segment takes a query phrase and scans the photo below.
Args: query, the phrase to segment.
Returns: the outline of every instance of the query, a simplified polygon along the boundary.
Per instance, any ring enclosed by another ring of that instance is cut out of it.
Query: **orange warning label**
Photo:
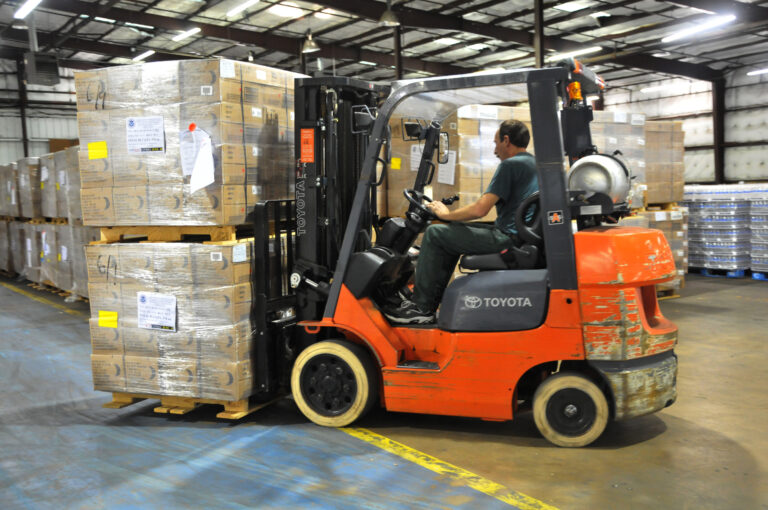
[[[300,160],[304,163],[315,163],[315,142],[314,129],[309,129],[301,129],[300,138],[301,147],[300,152]]]

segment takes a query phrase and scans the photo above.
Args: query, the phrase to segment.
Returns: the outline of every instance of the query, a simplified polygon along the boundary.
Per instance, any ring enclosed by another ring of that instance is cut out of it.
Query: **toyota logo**
[[[471,309],[479,308],[482,304],[482,300],[480,297],[474,296],[465,296],[464,299],[465,306],[468,308],[473,308]]]

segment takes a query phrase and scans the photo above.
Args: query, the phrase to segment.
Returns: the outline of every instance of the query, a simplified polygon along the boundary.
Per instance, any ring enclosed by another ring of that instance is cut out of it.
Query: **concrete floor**
[[[234,424],[215,419],[216,407],[204,407],[180,418],[153,414],[154,403],[141,403],[119,410],[100,408],[109,396],[91,389],[86,305],[68,305],[55,295],[38,292],[0,276],[0,381],[5,395],[0,400],[0,508],[467,508],[510,508],[508,504],[470,487],[465,479],[434,472],[340,431],[309,425],[287,398]],[[538,435],[530,413],[510,423],[493,423],[470,419],[373,412],[358,425],[547,504],[564,509],[733,509],[768,509],[768,398],[764,395],[768,382],[768,282],[690,276],[681,298],[662,301],[662,310],[680,327],[678,401],[662,413],[612,425],[590,448],[564,449],[551,446]],[[8,284],[56,304],[57,308],[11,291]]]

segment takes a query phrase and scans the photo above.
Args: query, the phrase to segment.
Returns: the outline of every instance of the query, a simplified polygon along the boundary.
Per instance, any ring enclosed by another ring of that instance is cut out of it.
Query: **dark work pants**
[[[445,224],[435,224],[428,227],[425,232],[416,267],[414,293],[412,300],[423,310],[433,311],[437,309],[445,289],[462,254],[484,254],[500,252],[515,245],[514,238],[492,225],[454,222]]]

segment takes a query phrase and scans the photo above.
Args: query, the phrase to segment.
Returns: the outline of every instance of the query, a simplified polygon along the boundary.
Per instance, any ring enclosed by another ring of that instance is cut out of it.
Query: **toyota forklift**
[[[264,392],[288,386],[300,411],[316,425],[346,427],[377,405],[390,411],[471,417],[504,422],[531,408],[537,428],[548,441],[563,447],[587,446],[601,435],[610,419],[623,420],[659,411],[676,401],[677,327],[661,315],[654,286],[675,277],[675,268],[669,245],[659,230],[606,224],[629,213],[627,201],[630,173],[619,156],[600,154],[592,144],[589,126],[593,112],[582,97],[604,86],[594,73],[572,60],[555,67],[399,81],[386,86],[345,78],[305,78],[296,81],[296,203],[263,204],[260,211],[262,235],[273,243],[258,257],[254,275],[279,274],[257,284],[255,375]],[[435,218],[423,204],[433,199],[424,192],[451,141],[440,130],[442,121],[463,105],[506,103],[528,101],[540,191],[525,200],[516,213],[521,245],[501,253],[464,256],[458,264],[470,273],[456,278],[445,290],[434,325],[392,325],[382,312],[407,297],[415,263],[417,238]],[[404,217],[378,218],[375,192],[386,174],[391,120],[396,113],[425,121],[402,126],[404,135],[424,145],[413,187],[402,191],[411,204]]]

